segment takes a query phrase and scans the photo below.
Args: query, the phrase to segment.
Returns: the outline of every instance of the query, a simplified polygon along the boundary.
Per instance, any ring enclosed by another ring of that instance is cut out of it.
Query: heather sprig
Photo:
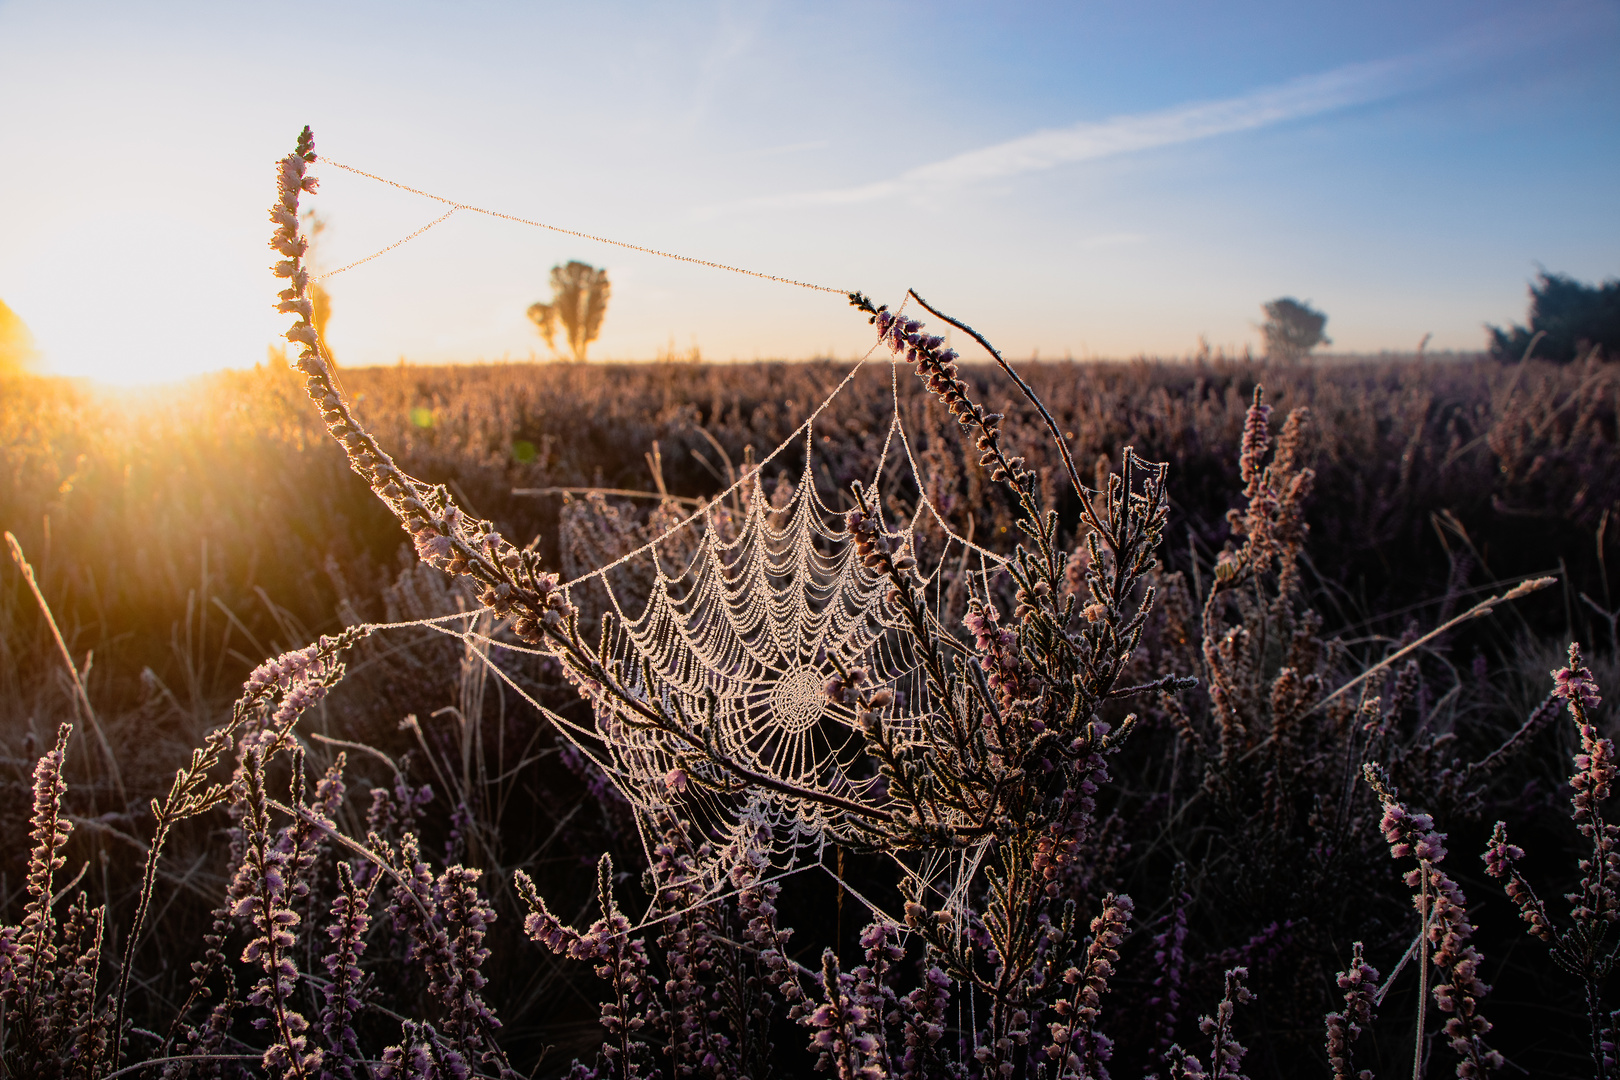
[[[30,836],[31,843],[25,887],[28,898],[21,923],[16,932],[10,980],[5,997],[7,1019],[25,1041],[35,1039],[43,1043],[48,1022],[43,998],[54,976],[57,957],[56,924],[52,910],[54,873],[66,863],[62,850],[73,828],[60,805],[67,788],[63,775],[71,724],[60,724],[55,745],[34,763]]]
[[[715,958],[710,955],[715,943],[710,923],[714,914],[706,902],[704,883],[696,866],[709,859],[708,844],[694,845],[688,823],[667,811],[656,822],[659,833],[649,872],[656,889],[655,910],[661,918],[661,931],[655,942],[662,952],[668,974],[661,987],[668,1008],[663,1017],[668,1039],[667,1054],[677,1075],[692,1075],[707,1064],[712,1067],[725,1054],[724,1038],[711,1029],[706,975],[714,966]]]
[[[113,1030],[111,1012],[97,997],[106,909],[90,907],[83,892],[76,895],[62,921],[55,917],[54,873],[64,865],[63,848],[73,828],[61,804],[67,789],[63,774],[72,725],[61,724],[55,745],[35,762],[32,785],[31,844],[24,890],[28,898],[21,925],[0,928],[0,1052],[15,1040],[7,1065],[18,1075],[90,1079],[106,1066],[105,1056]]]
[[[62,924],[61,952],[64,962],[57,979],[55,1014],[50,1022],[64,1075],[94,1077],[102,1065],[110,1032],[111,1015],[97,999],[104,932],[105,908],[91,908],[85,893],[81,892],[74,899]]]
[[[1147,1004],[1155,1010],[1156,1042],[1150,1053],[1154,1063],[1162,1067],[1168,1067],[1168,1051],[1175,1041],[1174,1035],[1180,1016],[1181,998],[1187,966],[1186,943],[1188,932],[1188,910],[1192,900],[1186,885],[1187,869],[1185,863],[1177,863],[1172,881],[1171,908],[1164,925],[1152,938],[1152,957],[1156,974],[1152,982],[1153,994]]]
[[[447,1034],[470,1059],[476,1055],[482,1060],[504,1063],[492,1034],[502,1026],[481,992],[488,982],[480,969],[491,953],[484,943],[488,927],[497,919],[494,909],[477,889],[481,871],[453,865],[445,869],[434,884],[433,895],[448,943],[443,963],[429,966],[434,980],[429,986],[446,1010],[445,1027]]]
[[[462,1059],[492,1061],[505,1070],[506,1066],[493,1037],[500,1024],[480,992],[486,981],[479,969],[489,954],[483,943],[487,926],[495,920],[495,913],[475,887],[481,872],[453,865],[436,877],[421,854],[417,836],[407,833],[399,846],[394,862],[395,878],[387,909],[396,931],[407,935],[405,959],[418,964],[428,977],[427,991],[443,1012],[443,1031],[439,1037],[449,1039]]]
[[[782,890],[779,882],[764,880],[769,863],[764,853],[769,837],[769,825],[756,817],[745,817],[743,823],[742,849],[733,860],[729,876],[737,891],[737,903],[744,943],[754,950],[762,969],[762,978],[790,1007],[789,1018],[796,1019],[801,1013],[805,997],[798,966],[788,957],[793,928],[779,926],[776,903]]]
[[[1197,1056],[1186,1052],[1178,1045],[1171,1047],[1169,1073],[1172,1080],[1246,1080],[1241,1070],[1241,1062],[1247,1051],[1232,1031],[1237,1006],[1249,1003],[1255,996],[1246,986],[1248,970],[1240,966],[1225,971],[1223,995],[1213,1016],[1205,1015],[1200,1018],[1200,1031],[1211,1040],[1210,1063],[1207,1071]]]
[[[900,1062],[898,1075],[905,1080],[925,1080],[930,1077],[959,1075],[953,1063],[947,1064],[940,1051],[939,1044],[946,1031],[947,1012],[950,1001],[951,980],[939,966],[931,964],[923,973],[920,985],[900,999],[905,1050]]]
[[[365,1006],[367,979],[360,965],[370,921],[371,886],[358,885],[348,862],[338,862],[339,893],[331,905],[331,920],[326,932],[332,946],[322,961],[331,980],[324,992],[325,1005],[318,1020],[327,1048],[323,1080],[355,1080],[353,1063],[361,1057],[354,1022]]]
[[[1337,985],[1344,993],[1344,1007],[1342,1011],[1328,1013],[1325,1019],[1326,1033],[1326,1049],[1334,1080],[1373,1080],[1373,1072],[1367,1069],[1355,1071],[1353,1061],[1353,1045],[1374,1017],[1379,975],[1377,970],[1364,961],[1362,942],[1353,943],[1352,957],[1349,966],[1337,976]]]
[[[896,966],[904,959],[905,953],[899,942],[897,926],[879,916],[867,925],[860,936],[865,962],[853,969],[854,985],[853,998],[865,1011],[865,1032],[871,1040],[865,1055],[865,1067],[886,1080],[894,1074],[894,1055],[891,1050],[888,1025],[892,1019],[898,1019],[898,1001],[892,984]]]
[[[1309,528],[1304,521],[1304,505],[1314,484],[1315,472],[1302,464],[1305,438],[1310,420],[1309,409],[1291,410],[1273,450],[1268,427],[1271,407],[1265,403],[1262,386],[1256,385],[1252,404],[1246,416],[1238,465],[1248,506],[1227,514],[1234,535],[1245,539],[1224,583],[1231,588],[1247,575],[1263,573],[1275,567],[1278,574],[1276,605],[1290,604],[1299,587],[1298,564]]]
[[[163,801],[151,800],[155,823],[153,838],[148,846],[136,912],[127,939],[115,995],[115,1030],[122,1030],[135,949],[140,940],[153,895],[160,860],[167,838],[179,823],[202,814],[231,798],[244,776],[239,767],[234,785],[214,779],[212,773],[242,735],[239,756],[243,761],[252,743],[258,745],[260,763],[289,744],[291,730],[303,711],[317,702],[346,672],[340,657],[371,632],[372,627],[358,626],[264,662],[250,675],[226,722],[209,732],[203,746],[193,749],[186,764],[178,770]],[[223,957],[215,940],[193,981],[190,996],[175,1021],[177,1028],[193,1004],[203,995],[206,977]],[[267,704],[279,693],[283,696],[272,719],[266,724]],[[217,912],[213,937],[218,937],[223,914]],[[233,865],[240,852],[233,850]],[[119,1051],[114,1049],[115,1068]]]
[[[569,927],[551,913],[528,875],[521,871],[515,873],[515,886],[530,911],[524,922],[526,935],[554,952],[577,960],[596,961],[595,973],[610,984],[612,996],[601,1005],[601,1023],[607,1034],[601,1053],[620,1080],[646,1076],[651,1065],[649,1048],[642,1035],[657,994],[657,982],[650,972],[644,943],[630,936],[631,924],[615,902],[612,891],[612,859],[605,854],[598,864],[598,897],[603,914],[584,934]]]
[[[1124,933],[1134,909],[1133,903],[1127,895],[1110,895],[1104,899],[1102,910],[1093,920],[1082,963],[1068,968],[1062,975],[1067,997],[1058,1001],[1053,1010],[1060,1018],[1049,1026],[1050,1043],[1045,1049],[1045,1058],[1053,1064],[1055,1080],[1077,1080],[1106,1076],[1106,1062],[1112,1058],[1112,1041],[1097,1028],[1102,998],[1109,990],[1109,978],[1115,974]]]
[[[264,1052],[263,1065],[274,1073],[303,1078],[319,1068],[323,1052],[307,1042],[308,1020],[291,1004],[300,976],[293,956],[294,930],[301,918],[291,905],[299,860],[297,844],[284,844],[272,837],[263,757],[259,746],[251,746],[245,753],[239,795],[247,850],[230,889],[234,899],[230,913],[248,922],[252,933],[240,959],[259,968],[265,974],[249,993],[245,1001],[268,1013],[253,1020],[256,1028],[271,1028],[272,1042]]]
[[[329,433],[343,447],[350,464],[401,521],[422,560],[454,575],[470,575],[480,586],[480,600],[499,616],[512,616],[514,632],[525,641],[538,644],[550,632],[579,647],[575,609],[560,590],[557,575],[540,571],[538,554],[513,547],[487,522],[469,518],[451,499],[446,489],[421,483],[403,472],[357,419],[339,387],[314,322],[309,271],[302,261],[309,244],[299,232],[299,200],[302,193],[316,191],[316,179],[307,171],[316,160],[313,135],[307,126],[299,136],[296,150],[277,165],[278,198],[269,215],[276,227],[270,244],[285,257],[273,270],[289,284],[280,294],[277,310],[298,317],[285,336],[301,350],[293,365],[306,376],[306,392],[321,411]]]
[[[1468,918],[1467,901],[1460,887],[1438,866],[1446,858],[1445,834],[1437,831],[1429,814],[1413,812],[1401,801],[1381,767],[1369,762],[1364,768],[1365,777],[1384,807],[1380,828],[1395,859],[1415,859],[1419,866],[1403,875],[1405,883],[1416,891],[1412,900],[1421,917],[1420,934],[1418,1056],[1422,1053],[1423,1018],[1426,1012],[1427,964],[1432,963],[1439,977],[1432,994],[1439,1011],[1449,1014],[1444,1031],[1458,1056],[1457,1075],[1464,1078],[1484,1077],[1504,1064],[1503,1056],[1482,1041],[1493,1026],[1478,1011],[1480,1001],[1490,989],[1478,975],[1483,959],[1469,939],[1476,930]]]
[[[1590,670],[1583,665],[1579,645],[1570,643],[1567,665],[1553,672],[1553,697],[1566,702],[1580,741],[1570,779],[1572,820],[1592,851],[1576,864],[1581,874],[1576,890],[1565,896],[1571,905],[1569,925],[1561,928],[1516,864],[1526,856],[1524,850],[1509,841],[1505,822],[1497,821],[1483,857],[1487,873],[1504,882],[1505,891],[1517,907],[1529,934],[1547,943],[1552,961],[1581,981],[1585,993],[1595,1074],[1601,1080],[1615,1075],[1614,1020],[1604,1007],[1603,987],[1620,953],[1620,939],[1612,935],[1613,924],[1620,919],[1620,827],[1605,821],[1603,805],[1609,797],[1616,773],[1614,744],[1601,736],[1589,713],[1601,703],[1600,689]]]
[[[802,1021],[811,1031],[810,1050],[816,1054],[815,1071],[831,1072],[840,1080],[883,1080],[883,1072],[866,1062],[878,1052],[878,1040],[865,1030],[870,1020],[867,1008],[854,999],[854,977],[840,971],[836,955],[829,947],[822,954],[821,1001]]]

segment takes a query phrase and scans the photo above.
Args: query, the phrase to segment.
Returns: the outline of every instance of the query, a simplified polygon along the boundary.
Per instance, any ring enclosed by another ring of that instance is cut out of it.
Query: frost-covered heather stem
[[[465,995],[483,985],[475,973],[464,972],[449,933],[454,929],[471,947],[470,957],[482,962],[479,945],[471,942],[471,927],[453,921],[442,905],[446,898],[454,900],[459,917],[477,920],[476,938],[482,942],[482,911],[467,907],[464,892],[467,870],[453,866],[437,881],[421,853],[417,835],[407,832],[399,846],[395,881],[387,908],[396,932],[407,935],[405,961],[418,965],[428,975],[428,992],[448,1011],[449,1034],[465,1057],[484,1049],[479,1022],[482,1005],[469,1008]],[[462,871],[451,879],[451,870]]]
[[[1223,996],[1213,1017],[1206,1015],[1200,1018],[1200,1031],[1211,1039],[1210,1068],[1206,1071],[1198,1057],[1185,1051],[1178,1045],[1172,1046],[1169,1053],[1170,1063],[1169,1073],[1172,1080],[1245,1080],[1240,1067],[1247,1050],[1237,1041],[1231,1030],[1237,1005],[1249,1003],[1254,996],[1246,987],[1247,969],[1240,966],[1225,971]]]
[[[1422,917],[1422,942],[1433,949],[1431,959],[1440,980],[1433,988],[1433,998],[1441,1011],[1450,1015],[1444,1029],[1453,1049],[1459,1056],[1457,1076],[1467,1078],[1483,1077],[1504,1064],[1503,1056],[1482,1041],[1492,1026],[1478,1011],[1479,1002],[1490,990],[1477,974],[1483,958],[1468,940],[1476,930],[1468,920],[1466,899],[1460,888],[1438,865],[1446,858],[1445,835],[1436,831],[1430,815],[1412,812],[1399,798],[1380,766],[1369,762],[1364,768],[1365,777],[1385,808],[1380,827],[1394,859],[1416,859],[1419,865],[1402,878],[1416,893],[1413,900]],[[1426,1010],[1424,998],[1420,997],[1420,1018]]]
[[[900,1000],[903,1018],[905,1052],[900,1063],[899,1076],[905,1080],[924,1080],[937,1076],[954,1075],[954,1071],[948,1070],[936,1046],[945,1033],[951,983],[949,977],[936,965],[931,965],[923,974],[922,984]]]
[[[1056,1002],[1054,1009],[1060,1020],[1049,1027],[1051,1043],[1045,1048],[1046,1059],[1054,1063],[1055,1077],[1062,1079],[1103,1076],[1103,1064],[1112,1057],[1112,1042],[1096,1028],[1102,1001],[1119,958],[1118,950],[1134,908],[1129,896],[1109,894],[1104,900],[1102,910],[1092,921],[1083,964],[1068,967],[1061,980],[1072,989],[1070,998]]]
[[[380,1080],[470,1080],[472,1069],[460,1053],[445,1044],[431,1024],[406,1020],[401,1024],[401,1042],[383,1050],[375,1075]]]
[[[323,1079],[354,1080],[353,1063],[361,1057],[357,1037],[353,1027],[354,1019],[365,1006],[362,996],[365,979],[360,963],[370,922],[369,907],[372,888],[357,886],[350,864],[342,860],[338,864],[339,893],[332,904],[331,923],[326,932],[333,945],[323,962],[332,980],[325,990],[325,1004],[319,1022],[328,1046]]]
[[[1206,1017],[1201,1020],[1200,1029],[1211,1037],[1211,1080],[1242,1080],[1240,1064],[1247,1051],[1233,1036],[1233,1021],[1237,1005],[1249,1003],[1254,997],[1245,984],[1248,974],[1247,968],[1237,967],[1225,972],[1223,998],[1218,1005],[1215,1018]]]
[[[105,911],[102,907],[91,909],[84,893],[80,892],[71,906],[63,926],[62,940],[63,952],[73,958],[72,965],[61,972],[56,993],[56,1014],[51,1022],[57,1050],[61,1056],[65,1075],[92,1077],[99,1071],[106,1045],[110,1015],[97,1009],[96,1001]]]
[[[1344,1011],[1328,1013],[1325,1018],[1327,1055],[1333,1071],[1333,1080],[1374,1080],[1371,1070],[1354,1071],[1352,1047],[1364,1028],[1372,1022],[1379,976],[1378,971],[1364,961],[1362,942],[1354,942],[1351,961],[1348,967],[1337,975],[1337,984],[1344,993]]]
[[[764,853],[769,847],[769,826],[763,819],[755,817],[745,820],[744,825],[753,829],[753,836],[744,836],[745,846],[734,862],[729,876],[737,890],[738,913],[743,921],[742,935],[745,943],[755,949],[766,981],[789,1005],[789,1019],[796,1019],[801,1015],[805,994],[799,978],[799,967],[789,959],[788,949],[794,930],[778,926],[776,904],[781,888],[779,882],[763,880],[770,864]]]
[[[721,1048],[709,1022],[708,993],[700,974],[712,969],[710,913],[705,902],[705,888],[695,865],[708,860],[708,844],[693,845],[690,826],[671,812],[663,812],[655,825],[662,836],[652,850],[651,874],[657,893],[656,909],[662,919],[663,930],[656,942],[663,953],[668,974],[662,988],[669,1007],[664,1015],[670,1063],[677,1075],[687,1075],[719,1061]]]
[[[301,918],[289,905],[293,852],[271,838],[263,758],[255,745],[245,755],[239,798],[244,811],[245,855],[232,886],[237,898],[230,913],[247,920],[255,932],[242,953],[242,962],[257,965],[265,975],[249,994],[247,1001],[270,1012],[270,1017],[255,1019],[255,1027],[274,1024],[274,1041],[264,1052],[263,1063],[268,1070],[301,1078],[320,1065],[321,1050],[308,1048],[306,1019],[290,1005],[299,974],[291,952],[296,939],[292,931]]]
[[[1051,414],[1039,397],[987,340],[970,326],[939,311],[912,290],[907,294],[927,311],[972,337],[1013,381],[1023,395],[1039,413],[1063,462],[1071,484],[1082,502],[1087,521],[1101,533],[1100,524],[1061,431]],[[938,354],[942,361],[940,373],[953,389],[958,389],[953,372],[946,367],[955,359],[954,350],[946,350],[950,355]],[[928,349],[919,350],[925,360],[928,353],[937,348],[939,343],[930,341]],[[858,306],[859,293],[851,296],[851,302]],[[1007,469],[1010,474],[1015,470]]]
[[[55,745],[36,761],[33,774],[30,834],[31,845],[25,884],[28,899],[9,962],[12,983],[6,988],[5,1003],[8,1022],[25,1041],[45,1044],[47,1023],[42,996],[46,982],[52,978],[57,958],[55,924],[52,908],[54,872],[65,864],[63,848],[73,827],[62,811],[61,801],[66,789],[63,772],[72,724],[60,724]]]
[[[818,1054],[815,1071],[831,1071],[841,1080],[885,1080],[882,1071],[862,1065],[862,1060],[877,1050],[877,1042],[871,1035],[863,1032],[868,1020],[867,1009],[853,999],[854,980],[851,975],[841,973],[835,953],[829,947],[822,954],[822,1001],[802,1022],[812,1030],[810,1049]]]
[[[875,1046],[864,1054],[866,1069],[874,1071],[886,1080],[894,1075],[894,1066],[886,1030],[886,1019],[895,1013],[898,1003],[891,982],[895,965],[905,958],[898,940],[898,928],[885,919],[877,918],[863,930],[860,939],[865,955],[865,963],[852,971],[855,980],[853,998],[866,1012],[864,1033],[870,1036]]]
[[[491,952],[484,944],[488,926],[496,920],[496,913],[476,888],[482,871],[452,865],[442,873],[434,886],[434,897],[447,929],[448,947],[443,961],[436,971],[433,991],[447,1010],[446,1028],[466,1056],[505,1064],[491,1037],[501,1024],[480,993],[488,981],[479,969]]]
[[[1157,1038],[1150,1057],[1157,1065],[1168,1067],[1168,1049],[1175,1043],[1174,1034],[1180,1013],[1181,996],[1186,967],[1185,943],[1188,932],[1188,907],[1192,898],[1186,890],[1186,865],[1178,862],[1172,885],[1172,906],[1167,925],[1152,940],[1154,968],[1158,973],[1152,983],[1154,996],[1147,1003],[1156,1010],[1155,1026]]]
[[[1590,671],[1583,666],[1578,644],[1569,645],[1568,665],[1553,672],[1555,686],[1552,697],[1564,700],[1576,725],[1581,745],[1574,758],[1575,772],[1570,776],[1572,819],[1591,847],[1591,854],[1577,862],[1582,875],[1576,891],[1571,894],[1571,927],[1560,930],[1537,894],[1515,865],[1526,853],[1508,840],[1505,823],[1498,821],[1483,857],[1488,874],[1503,882],[1530,934],[1549,944],[1552,960],[1581,981],[1585,991],[1595,1076],[1600,1080],[1613,1076],[1616,1064],[1612,1041],[1613,1018],[1604,1010],[1602,986],[1615,965],[1620,942],[1608,940],[1614,923],[1620,919],[1620,827],[1605,821],[1602,805],[1609,797],[1617,771],[1612,741],[1600,737],[1588,711],[1602,703],[1599,688]]]
[[[127,937],[114,1002],[115,1047],[111,1067],[116,1070],[121,1050],[123,1023],[135,949],[141,937],[154,890],[158,864],[169,833],[180,822],[208,811],[229,799],[233,786],[211,780],[210,775],[233,745],[240,730],[257,722],[257,713],[278,691],[284,695],[272,730],[281,732],[271,740],[279,746],[303,709],[320,699],[300,688],[319,685],[322,693],[342,678],[345,670],[340,658],[350,648],[372,632],[369,627],[355,627],[262,663],[249,677],[226,722],[209,733],[202,747],[194,748],[186,765],[179,769],[162,804],[153,801],[154,836],[147,849],[136,913]],[[199,972],[188,1000],[177,1018],[177,1024],[201,994],[203,973]],[[287,709],[287,699],[295,693],[304,704],[297,709]]]
[[[428,975],[428,993],[444,1008],[451,1046],[431,1025],[423,1024],[418,1034],[401,1042],[402,1052],[410,1048],[414,1036],[444,1076],[461,1078],[471,1074],[470,1060],[495,1061],[503,1077],[511,1070],[492,1039],[499,1023],[478,994],[485,982],[477,968],[489,954],[482,944],[486,927],[495,914],[476,892],[478,872],[451,866],[436,880],[422,856],[417,836],[407,832],[392,859],[394,883],[386,910],[396,931],[406,936],[405,961],[419,965]]]
[[[528,937],[555,953],[578,960],[597,961],[594,973],[611,984],[613,997],[601,1005],[601,1023],[608,1035],[601,1052],[621,1080],[630,1080],[642,1076],[648,1048],[638,1037],[647,1024],[645,1014],[655,1009],[656,979],[650,974],[644,943],[629,936],[631,924],[618,907],[612,895],[612,859],[605,854],[598,864],[598,895],[603,914],[585,934],[570,928],[550,912],[528,875],[518,870],[514,876],[516,889],[531,911],[523,924]]]

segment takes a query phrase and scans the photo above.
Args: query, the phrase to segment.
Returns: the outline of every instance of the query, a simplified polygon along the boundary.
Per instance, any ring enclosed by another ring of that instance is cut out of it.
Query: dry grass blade
[[[129,805],[118,763],[92,706],[81,674],[73,659],[48,603],[39,586],[33,569],[25,557],[20,543],[9,530],[4,535],[12,558],[17,565],[34,596],[53,635],[76,692],[76,703],[82,710],[90,728],[94,733],[107,765],[108,774],[118,794],[121,807]]]
[[[1555,583],[1556,577],[1540,577],[1523,581],[1506,592],[1482,601],[1370,667],[1318,701],[1304,716],[1318,711],[1350,690],[1358,686],[1372,676],[1411,654],[1439,636],[1467,621],[1492,614],[1494,606],[1500,603],[1519,599]]]

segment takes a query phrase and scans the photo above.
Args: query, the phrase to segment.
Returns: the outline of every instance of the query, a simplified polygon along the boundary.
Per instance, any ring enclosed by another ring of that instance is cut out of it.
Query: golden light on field
[[[110,215],[104,219],[79,221],[40,252],[28,276],[4,298],[32,330],[44,372],[124,385],[165,382],[220,368],[248,367],[265,359],[266,345],[277,339],[287,320],[271,309],[277,284],[268,271],[272,253],[236,233],[215,235],[199,230],[197,220],[145,221],[151,241],[131,243],[129,218]]]

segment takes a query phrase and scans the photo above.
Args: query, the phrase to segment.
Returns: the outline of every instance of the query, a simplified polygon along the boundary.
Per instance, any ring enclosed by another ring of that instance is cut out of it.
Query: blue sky
[[[1428,332],[1434,349],[1479,347],[1483,323],[1523,319],[1526,284],[1540,264],[1590,281],[1620,274],[1620,4],[1604,2],[903,4],[135,3],[0,1],[0,124],[10,148],[0,178],[0,296],[28,321],[55,370],[132,382],[260,361],[280,322],[268,309],[270,165],[306,121],[332,158],[464,202],[623,240],[897,300],[908,286],[978,327],[1015,356],[1172,356],[1254,342],[1261,301],[1292,294],[1326,310],[1336,350],[1410,349]],[[869,331],[836,297],[705,270],[462,212],[394,253],[333,278],[332,344],[341,362],[521,359],[544,349],[523,315],[556,263],[576,258],[609,268],[615,291],[595,357],[649,358],[672,345],[719,359],[861,353]],[[331,224],[321,256],[336,267],[383,247],[442,213],[436,204],[327,167],[315,205]]]

